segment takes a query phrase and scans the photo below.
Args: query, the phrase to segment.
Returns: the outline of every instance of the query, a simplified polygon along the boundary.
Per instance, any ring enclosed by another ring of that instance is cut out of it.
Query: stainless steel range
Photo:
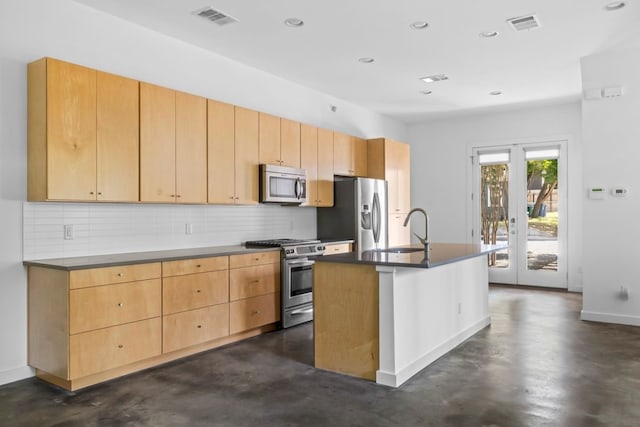
[[[282,247],[281,256],[281,321],[282,327],[286,328],[313,320],[313,266],[315,262],[312,257],[324,255],[325,247],[317,240],[277,239],[272,240],[250,241],[245,242],[245,247]]]

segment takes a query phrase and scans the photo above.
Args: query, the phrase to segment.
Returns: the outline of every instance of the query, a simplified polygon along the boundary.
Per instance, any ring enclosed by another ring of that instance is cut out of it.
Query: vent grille
[[[434,75],[430,76],[422,77],[420,79],[427,83],[442,81],[450,79],[444,74],[437,74],[439,75]]]
[[[536,16],[537,15],[529,15],[508,19],[507,21],[512,27],[516,31],[523,31],[532,29],[537,28],[541,26],[540,22]]]
[[[193,12],[194,16],[195,15],[203,18],[220,26],[223,26],[232,23],[238,22],[238,20],[222,12],[211,7],[206,7]]]

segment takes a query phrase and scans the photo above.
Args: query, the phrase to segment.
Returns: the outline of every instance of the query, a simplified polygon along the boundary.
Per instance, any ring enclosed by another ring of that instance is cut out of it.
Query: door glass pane
[[[481,216],[481,239],[484,244],[509,243],[508,202],[509,167],[508,160],[508,153],[506,153],[506,161],[503,157],[502,163],[496,163],[496,157],[491,157],[491,164],[480,164],[481,176],[480,206]],[[489,266],[496,268],[505,268],[509,267],[509,254],[508,249],[489,255]]]
[[[545,150],[544,154],[549,157],[544,158],[542,151],[531,152],[532,156],[526,153],[527,163],[527,270],[558,271],[558,265],[558,169],[557,150]]]

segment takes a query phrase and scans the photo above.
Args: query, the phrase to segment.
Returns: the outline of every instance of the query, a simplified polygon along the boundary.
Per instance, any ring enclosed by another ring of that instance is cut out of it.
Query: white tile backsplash
[[[272,238],[314,238],[316,233],[316,209],[268,205],[246,206],[180,205],[75,203],[36,203],[24,202],[23,207],[23,258],[27,260],[181,248],[231,245],[250,240]],[[74,240],[64,240],[64,225],[74,225]],[[186,223],[192,224],[193,233],[188,236],[185,232]]]

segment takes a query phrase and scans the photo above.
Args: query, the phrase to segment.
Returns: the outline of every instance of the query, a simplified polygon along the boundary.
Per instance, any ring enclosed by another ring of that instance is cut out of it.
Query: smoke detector
[[[515,31],[523,31],[532,29],[540,27],[541,25],[536,15],[532,14],[530,15],[522,16],[514,18],[507,19],[507,21]]]
[[[238,22],[238,20],[234,18],[227,14],[208,6],[204,8],[196,10],[192,14],[203,18],[220,26],[223,26],[232,23]]]

